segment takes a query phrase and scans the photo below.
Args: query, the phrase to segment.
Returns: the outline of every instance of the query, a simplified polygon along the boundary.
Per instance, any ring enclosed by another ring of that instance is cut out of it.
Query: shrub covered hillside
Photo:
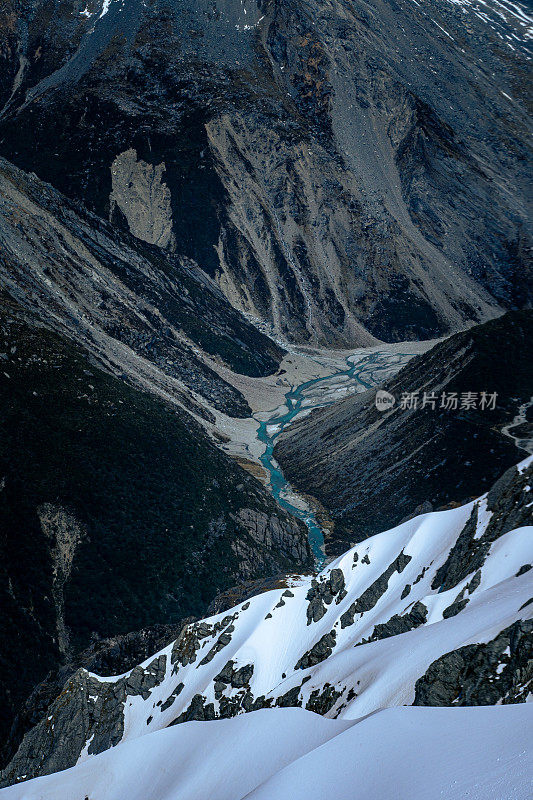
[[[150,395],[141,392],[102,371],[68,341],[23,319],[13,304],[2,301],[0,331],[0,479],[0,573],[2,658],[0,668],[2,734],[9,729],[13,709],[50,669],[90,642],[92,636],[102,637],[161,622],[172,623],[188,615],[202,613],[217,593],[241,581],[312,564],[304,527],[284,515],[256,480],[219,451],[192,418]]]

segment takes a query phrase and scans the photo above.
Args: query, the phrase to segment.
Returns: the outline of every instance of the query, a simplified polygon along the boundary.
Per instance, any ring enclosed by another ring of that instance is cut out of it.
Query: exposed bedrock
[[[532,598],[530,530],[523,526],[530,521],[531,459],[506,472],[486,496],[447,513],[435,513],[359,544],[316,576],[293,576],[289,587],[271,585],[267,594],[260,593],[213,617],[176,624],[175,641],[165,640],[166,631],[146,631],[92,647],[43,684],[26,703],[12,745],[25,733],[15,755],[0,777],[3,786],[66,767],[124,741],[182,722],[222,719],[264,708],[302,707],[332,718],[355,719],[387,705],[479,705],[526,702],[531,692]],[[96,667],[107,675],[116,667],[118,675],[106,678],[91,673]],[[150,641],[162,648],[154,655],[145,657]],[[132,669],[129,660],[137,651],[143,662]]]
[[[520,27],[511,14],[487,12],[486,20],[459,5],[432,2],[423,8],[410,0],[318,3],[314,0],[195,1],[111,3],[102,17],[96,1],[82,17],[72,0],[58,0],[55,14],[48,14],[45,0],[28,0],[21,5],[8,0],[8,23],[0,28],[4,80],[0,90],[6,104],[0,115],[0,153],[136,236],[193,260],[215,280],[235,306],[269,323],[275,332],[295,341],[342,345],[437,336],[531,301],[531,275],[527,260],[527,121],[522,94],[528,67]],[[515,35],[513,52],[504,36]]]

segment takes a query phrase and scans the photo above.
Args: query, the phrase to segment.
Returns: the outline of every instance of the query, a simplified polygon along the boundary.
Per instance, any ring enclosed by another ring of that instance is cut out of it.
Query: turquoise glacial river
[[[372,388],[380,381],[374,377],[373,366],[383,368],[384,355],[389,365],[392,353],[377,352],[367,355],[353,363],[347,359],[348,368],[334,372],[330,375],[305,382],[285,393],[287,412],[279,416],[260,422],[256,438],[267,446],[260,458],[270,477],[270,490],[275,500],[287,511],[304,522],[309,532],[309,540],[318,570],[322,567],[325,560],[323,531],[318,522],[312,508],[302,508],[292,503],[289,498],[295,494],[273,457],[273,450],[276,439],[302,409],[306,392],[314,386],[321,385],[326,391],[329,383],[333,383],[344,377],[349,378],[352,386],[361,391]],[[339,400],[324,400],[313,405],[313,408],[325,407]],[[413,354],[393,354],[400,360]]]

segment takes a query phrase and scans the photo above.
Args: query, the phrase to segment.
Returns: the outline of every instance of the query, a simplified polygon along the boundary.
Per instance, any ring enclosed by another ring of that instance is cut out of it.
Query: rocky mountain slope
[[[522,3],[506,0],[50,0],[4,0],[0,17],[0,764],[0,793],[8,800],[175,800],[353,797],[354,785],[367,800],[398,793],[419,800],[528,796],[527,702],[533,698],[533,455],[532,435],[533,383],[528,356],[533,333],[530,219],[527,214],[531,130],[527,90],[533,17]],[[277,492],[308,525],[316,555],[322,558],[320,519],[327,517],[327,568],[316,575],[306,527],[274,501]],[[374,391],[351,396],[385,368],[396,405],[378,411]],[[395,374],[399,361],[451,332],[451,336]],[[419,339],[415,348],[378,353],[381,343]],[[299,497],[270,458],[274,442],[268,429],[282,431],[275,453]],[[252,475],[271,476],[271,493]],[[360,357],[355,349],[368,345],[377,352]]]
[[[175,405],[132,387],[104,370],[72,341],[48,329],[11,300],[3,297],[0,310],[0,554],[0,636],[1,736],[3,740],[21,703],[49,670],[66,663],[95,638],[108,637],[160,623],[175,625],[184,617],[203,614],[218,592],[242,582],[313,565],[305,527],[280,509],[261,484],[220,451],[193,418]],[[134,647],[130,667],[144,652]]]
[[[9,0],[0,27],[0,153],[124,230],[158,248],[191,259],[216,281],[233,305],[270,324],[275,332],[293,341],[348,345],[436,336],[531,302],[531,271],[526,257],[529,237],[526,212],[528,140],[526,97],[529,15],[522,5],[508,2],[383,0],[335,0],[326,4],[310,0],[90,0]]]
[[[533,311],[511,313],[451,337],[411,361],[381,387],[396,398],[394,407],[377,410],[375,389],[344,399],[297,422],[278,438],[274,453],[286,476],[296,487],[318,498],[334,522],[334,531],[325,547],[332,555],[341,552],[350,542],[359,541],[404,519],[422,505],[424,510],[465,501],[488,489],[499,473],[533,448],[533,380],[530,357],[533,328]],[[496,392],[494,403],[489,399]]]
[[[43,787],[53,787],[61,798],[77,775],[82,777],[76,798],[95,776],[93,765],[105,764],[119,793],[131,776],[120,756],[136,750],[135,741],[177,742],[181,735],[161,737],[162,728],[194,720],[203,722],[188,735],[210,736],[204,722],[264,709],[275,709],[283,737],[283,708],[297,706],[338,721],[360,719],[387,706],[449,705],[459,714],[458,706],[522,703],[531,698],[531,671],[533,570],[531,492],[533,457],[506,472],[488,494],[459,508],[423,515],[369,539],[335,560],[318,577],[294,577],[282,588],[262,593],[224,613],[187,625],[176,640],[132,670],[107,680],[82,668],[69,679],[38,725],[26,735],[14,759],[3,773],[4,785],[79,765],[48,783],[32,783],[5,796],[36,798]],[[269,757],[255,755],[258,770],[268,769]],[[408,719],[403,714],[393,720],[399,731]],[[104,762],[95,762],[93,757],[111,748]],[[190,774],[201,781],[202,770]],[[169,780],[178,780],[171,768]]]
[[[252,376],[268,375],[276,371],[284,351],[236,312],[211,280],[192,261],[172,255],[118,230],[43,183],[0,158],[0,278],[5,292],[50,328],[74,341],[115,375],[174,402],[210,422],[217,412],[234,417],[247,417],[251,411],[243,395],[218,374],[220,365],[234,372]]]

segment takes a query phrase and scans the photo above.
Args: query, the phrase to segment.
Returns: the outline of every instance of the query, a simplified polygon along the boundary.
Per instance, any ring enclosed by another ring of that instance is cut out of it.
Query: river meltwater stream
[[[317,570],[321,570],[326,558],[324,548],[324,532],[311,506],[291,485],[285,478],[282,471],[273,456],[273,451],[277,437],[296,419],[313,409],[328,406],[351,394],[371,389],[398,371],[415,354],[386,349],[365,354],[360,352],[346,357],[346,368],[337,370],[330,375],[310,380],[290,389],[286,394],[285,406],[272,412],[272,416],[259,422],[257,438],[266,447],[259,459],[269,475],[270,490],[275,500],[288,512],[304,522],[308,530],[309,540],[314,557]],[[286,408],[284,413],[279,412]]]

